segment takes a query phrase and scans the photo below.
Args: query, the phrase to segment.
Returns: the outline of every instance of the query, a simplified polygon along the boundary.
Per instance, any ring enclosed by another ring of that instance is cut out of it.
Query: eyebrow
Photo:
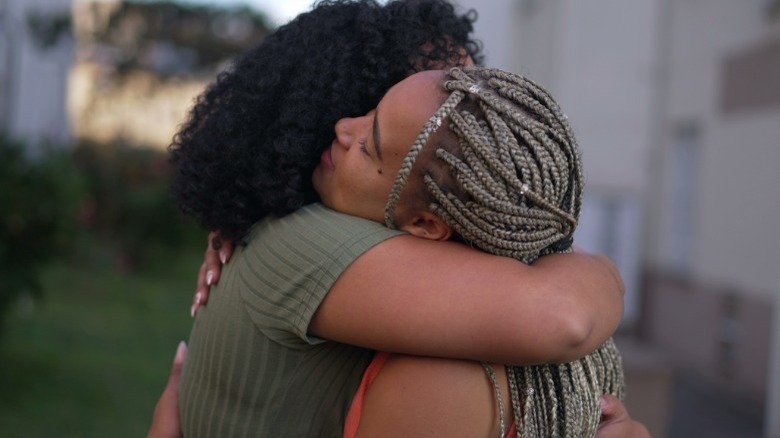
[[[378,109],[374,112],[373,129],[373,136],[374,144],[377,156],[380,161],[383,161],[382,151],[380,139],[380,134],[378,120]]]

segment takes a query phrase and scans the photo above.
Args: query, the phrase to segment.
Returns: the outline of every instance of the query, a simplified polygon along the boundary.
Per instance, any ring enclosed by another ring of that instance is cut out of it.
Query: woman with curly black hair
[[[224,238],[244,241],[223,272],[211,303],[198,313],[190,341],[190,357],[182,379],[182,423],[186,435],[220,436],[251,433],[263,436],[339,436],[350,401],[375,350],[514,363],[575,359],[597,348],[614,330],[621,314],[621,286],[615,282],[613,267],[598,256],[579,254],[549,256],[530,267],[509,259],[489,255],[456,243],[433,243],[384,228],[381,224],[333,212],[317,204],[309,176],[333,137],[333,125],[341,117],[365,114],[392,84],[418,70],[452,65],[479,58],[476,44],[469,39],[472,17],[456,15],[452,6],[442,0],[393,1],[384,6],[368,0],[322,2],[281,29],[235,63],[200,97],[170,150],[177,169],[173,193],[180,207]],[[546,340],[504,336],[544,328]],[[565,304],[555,309],[537,304],[540,296]]]
[[[170,148],[171,160],[176,170],[172,192],[180,209],[196,218],[205,229],[218,230],[221,237],[231,239],[241,238],[254,223],[270,214],[282,216],[317,200],[311,182],[311,174],[322,152],[329,144],[336,121],[343,117],[362,115],[374,107],[388,89],[414,71],[464,63],[466,59],[481,60],[478,44],[469,38],[475,13],[457,16],[452,5],[442,0],[393,1],[383,6],[372,0],[352,1],[320,1],[312,12],[302,14],[269,36],[258,46],[244,55],[198,98],[188,120],[176,136]]]

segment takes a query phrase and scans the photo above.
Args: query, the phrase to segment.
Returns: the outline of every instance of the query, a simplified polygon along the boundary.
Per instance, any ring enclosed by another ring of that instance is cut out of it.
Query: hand
[[[187,351],[186,344],[182,341],[179,345],[176,352],[171,373],[165,388],[154,410],[153,419],[147,438],[178,438],[182,437],[182,432],[179,411],[179,394],[180,378],[184,363],[186,359]]]
[[[624,405],[618,398],[613,395],[606,395],[601,398],[602,420],[597,431],[596,438],[650,438],[650,434],[644,425],[636,421],[631,419]]]
[[[194,317],[200,307],[207,303],[210,290],[210,287],[218,282],[222,267],[231,257],[234,249],[233,241],[224,239],[219,236],[218,232],[209,232],[207,248],[204,255],[204,261],[199,270],[196,295],[195,294],[191,308],[191,315]]]

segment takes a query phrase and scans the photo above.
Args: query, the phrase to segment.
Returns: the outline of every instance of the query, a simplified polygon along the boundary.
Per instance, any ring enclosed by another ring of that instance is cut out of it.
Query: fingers
[[[228,240],[222,239],[222,246],[219,252],[221,261],[223,265],[227,263],[231,258],[234,251],[234,243],[232,240]]]
[[[204,254],[204,261],[199,268],[197,286],[196,291],[191,308],[191,316],[195,316],[199,308],[207,303],[211,285],[216,284],[221,270],[221,262],[215,245],[220,246],[215,243],[220,241],[218,234],[212,231],[208,236],[207,247]]]
[[[218,253],[218,258],[221,264],[215,267],[219,270],[231,257],[234,249],[233,241],[220,236],[217,231],[212,231],[209,235],[210,246],[214,251]]]
[[[645,426],[639,422],[631,418],[624,404],[615,395],[606,395],[601,398],[602,419],[595,438],[650,438],[649,432]]]
[[[184,364],[185,363],[188,351],[186,343],[181,340],[177,348],[172,367],[171,375],[166,386],[166,390],[173,390],[178,392],[180,379]]]
[[[232,240],[228,240],[221,237],[218,232],[215,231],[208,234],[208,242],[206,250],[204,254],[204,261],[200,267],[198,275],[197,287],[191,308],[191,316],[195,316],[199,308],[207,303],[212,286],[218,282],[221,274],[222,267],[231,257],[234,250],[234,245]]]
[[[601,397],[601,402],[602,422],[612,422],[621,421],[629,417],[628,413],[624,405],[615,395],[608,394]]]
[[[206,303],[210,289],[210,285],[208,283],[207,264],[204,260],[199,269],[196,293],[193,298],[193,303],[190,310],[191,316],[194,317],[201,306]]]
[[[222,266],[221,253],[224,248],[223,241],[216,232],[211,232],[209,235],[209,241],[204,255],[205,275],[205,288],[209,289],[212,285],[217,283],[220,275]]]

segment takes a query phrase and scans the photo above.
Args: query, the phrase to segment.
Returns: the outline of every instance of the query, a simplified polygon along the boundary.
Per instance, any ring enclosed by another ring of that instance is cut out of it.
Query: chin
[[[316,167],[312,174],[311,178],[314,189],[320,197],[322,197],[321,190],[322,178],[321,169],[319,165],[318,167]]]
[[[323,193],[323,192],[320,188],[316,182],[314,184],[314,189],[317,195],[318,199],[319,202],[328,207],[330,203],[328,201],[327,194]]]

